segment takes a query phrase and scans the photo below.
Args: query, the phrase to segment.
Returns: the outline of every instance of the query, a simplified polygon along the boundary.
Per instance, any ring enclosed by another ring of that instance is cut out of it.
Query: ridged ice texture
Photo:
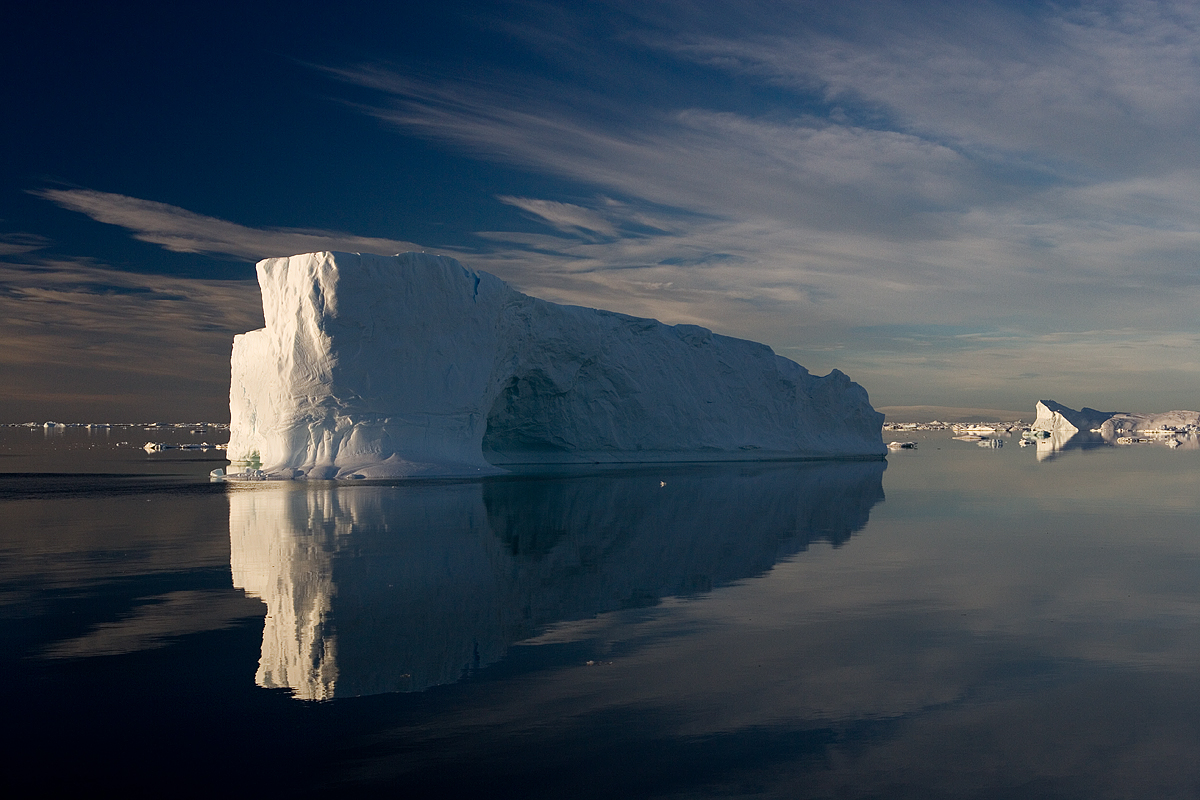
[[[277,477],[340,478],[487,474],[517,463],[668,462],[883,455],[882,415],[871,408],[865,391],[837,370],[820,378],[761,344],[723,336],[694,325],[669,326],[650,319],[547,302],[521,294],[490,274],[470,271],[451,258],[414,252],[391,257],[326,252],[263,260],[257,266],[266,326],[235,338],[232,359],[230,460]]]

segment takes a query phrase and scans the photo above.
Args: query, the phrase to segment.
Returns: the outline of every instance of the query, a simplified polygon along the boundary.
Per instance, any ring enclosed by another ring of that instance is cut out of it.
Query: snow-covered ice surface
[[[820,378],[761,344],[724,336],[695,325],[672,325],[612,312],[555,304],[521,294],[491,274],[471,271],[451,258],[415,252],[391,257],[326,252],[263,260],[256,267],[264,305],[266,327],[235,337],[232,357],[230,458],[234,469],[256,469],[273,478],[347,479],[492,474],[517,464],[670,462],[880,456],[886,452],[881,433],[883,415],[871,408],[866,391],[837,370]]]

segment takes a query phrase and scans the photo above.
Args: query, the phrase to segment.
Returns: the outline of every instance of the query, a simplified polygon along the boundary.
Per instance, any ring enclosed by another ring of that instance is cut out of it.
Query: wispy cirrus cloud
[[[18,255],[35,251],[47,247],[50,243],[49,239],[35,234],[23,233],[11,233],[7,234],[0,234],[0,257]]]
[[[1023,154],[1044,167],[1097,169],[1111,174],[1122,169],[1196,162],[1195,150],[1184,145],[1200,117],[1200,78],[1195,65],[1200,52],[1200,12],[1193,3],[1130,1],[1078,6],[976,3],[967,14],[954,3],[850,2],[825,17],[834,24],[813,26],[798,8],[794,14],[773,12],[760,4],[733,34],[710,22],[636,34],[647,46],[720,70],[819,95],[838,110],[970,150],[1019,160]]]
[[[85,214],[96,221],[121,227],[131,232],[136,239],[159,245],[173,252],[228,255],[249,260],[327,250],[376,253],[386,255],[425,248],[411,242],[360,236],[335,231],[289,228],[255,228],[200,214],[164,203],[88,189],[37,189],[30,192],[64,208]]]
[[[970,386],[962,405],[1023,404],[1030,377],[1054,362],[1079,385],[1102,389],[1114,373],[1163,385],[1166,406],[1193,394],[1197,379],[1174,341],[1189,341],[1200,292],[1200,153],[1193,145],[1200,114],[1200,13],[1191,4],[1119,2],[1090,6],[976,4],[968,15],[956,3],[708,3],[611,1],[599,11],[554,7],[506,30],[562,73],[479,70],[470,78],[413,78],[418,72],[375,64],[322,69],[374,98],[356,107],[405,136],[418,136],[464,154],[551,176],[567,185],[562,194],[514,183],[495,186],[491,196],[545,227],[477,230],[479,247],[457,252],[469,266],[493,272],[538,297],[706,326],[769,343],[816,371],[842,366],[869,386],[882,404],[936,404]],[[320,230],[251,228],[160,203],[84,189],[39,191],[40,196],[172,250],[252,258],[328,248],[390,253],[421,245]],[[576,36],[584,14],[604,15],[606,36]],[[960,333],[1001,330],[1008,340],[958,338]],[[652,62],[663,69],[653,89]]]
[[[840,229],[865,220],[871,230],[890,229],[894,235],[905,235],[899,219],[918,225],[921,211],[984,196],[974,167],[948,147],[906,133],[835,124],[809,115],[783,120],[696,108],[638,113],[599,122],[579,109],[546,106],[495,87],[430,84],[375,68],[339,71],[343,79],[384,92],[392,102],[368,109],[370,113],[407,131],[452,142],[489,157],[576,180],[626,197],[702,215],[728,218],[752,216],[789,224],[803,218],[809,228]]]
[[[703,262],[721,252],[737,258],[720,265],[730,278],[721,289],[739,294],[778,289],[789,282],[804,289],[796,294],[842,300],[844,321],[933,317],[950,323],[979,312],[978,297],[992,292],[996,306],[1039,304],[1039,296],[1060,296],[1060,287],[1110,281],[1128,291],[1196,281],[1174,263],[1195,247],[1200,229],[1200,207],[1185,198],[1200,185],[1200,174],[1177,169],[1169,176],[1027,186],[1025,173],[1006,180],[960,152],[909,134],[804,118],[788,124],[727,113],[692,111],[660,116],[656,124],[636,132],[598,128],[560,108],[520,109],[515,98],[423,85],[414,89],[406,77],[390,82],[373,70],[367,82],[392,93],[397,104],[373,111],[382,118],[479,149],[491,142],[494,156],[584,181],[629,198],[625,206],[658,205],[674,209],[668,230],[594,242],[488,233],[493,239],[557,255],[563,264],[548,270],[593,271]],[[555,225],[565,232],[587,212],[590,226],[610,212],[602,204],[569,206],[570,221],[553,201],[524,198],[525,209],[556,209]],[[895,297],[895,291],[920,291],[924,296]]]
[[[738,102],[689,86],[679,104],[648,103],[632,92],[623,107],[612,92],[525,91],[511,75],[471,83],[423,81],[372,64],[336,72],[341,79],[379,92],[379,101],[363,110],[404,132],[449,144],[473,155],[564,178],[579,185],[569,210],[556,197],[523,198],[524,207],[560,235],[483,231],[493,245],[472,259],[547,297],[702,324],[773,343],[808,365],[831,353],[907,396],[953,392],[957,368],[976,369],[948,339],[927,340],[938,358],[908,358],[902,370],[872,358],[877,325],[1015,327],[1012,347],[973,342],[967,348],[1013,376],[1038,374],[1037,362],[1070,362],[1079,386],[1103,387],[1116,370],[1132,376],[1148,364],[1181,397],[1196,380],[1176,349],[1145,343],[1188,338],[1200,292],[1195,254],[1200,243],[1200,156],[1193,143],[1200,116],[1200,14],[1192,4],[1118,2],[1092,7],[976,5],[968,15],[953,3],[772,4],[637,3],[614,1],[613,35],[602,43],[556,34],[573,29],[569,11],[546,15],[548,23],[510,31],[549,59],[591,70],[592,86],[632,69],[632,52],[654,54],[738,83]],[[667,209],[671,224],[658,231],[630,231],[598,201],[579,201],[591,191],[637,209]],[[1014,392],[984,370],[972,383],[979,391]],[[609,221],[612,233],[599,237],[595,214]]]
[[[612,223],[599,213],[575,204],[561,202],[500,195],[497,199],[506,204],[519,208],[560,231],[571,235],[586,234],[598,234],[612,238],[617,232]]]

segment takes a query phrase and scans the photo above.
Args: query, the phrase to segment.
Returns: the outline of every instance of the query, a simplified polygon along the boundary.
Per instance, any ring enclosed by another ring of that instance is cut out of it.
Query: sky
[[[709,327],[719,333],[761,341],[819,375],[840,368],[895,418],[918,406],[1031,411],[1037,398],[1109,410],[1200,409],[1200,5],[1168,2],[626,2],[443,2],[334,4],[21,4],[0,13],[0,320],[0,421],[227,420],[231,336],[263,324],[253,264],[262,258],[328,249],[389,254],[413,249],[450,255],[540,298]]]

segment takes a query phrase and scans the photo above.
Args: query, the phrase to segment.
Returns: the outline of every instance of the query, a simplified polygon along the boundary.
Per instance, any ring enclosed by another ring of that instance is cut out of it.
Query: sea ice
[[[392,257],[324,252],[263,260],[256,266],[264,304],[265,328],[236,336],[232,354],[230,457],[233,465],[275,478],[337,479],[490,474],[520,463],[673,462],[883,455],[882,416],[870,406],[866,392],[837,369],[820,378],[761,344],[719,335],[697,325],[671,325],[617,313],[552,303],[521,294],[490,274],[471,271],[450,258],[415,252]]]

